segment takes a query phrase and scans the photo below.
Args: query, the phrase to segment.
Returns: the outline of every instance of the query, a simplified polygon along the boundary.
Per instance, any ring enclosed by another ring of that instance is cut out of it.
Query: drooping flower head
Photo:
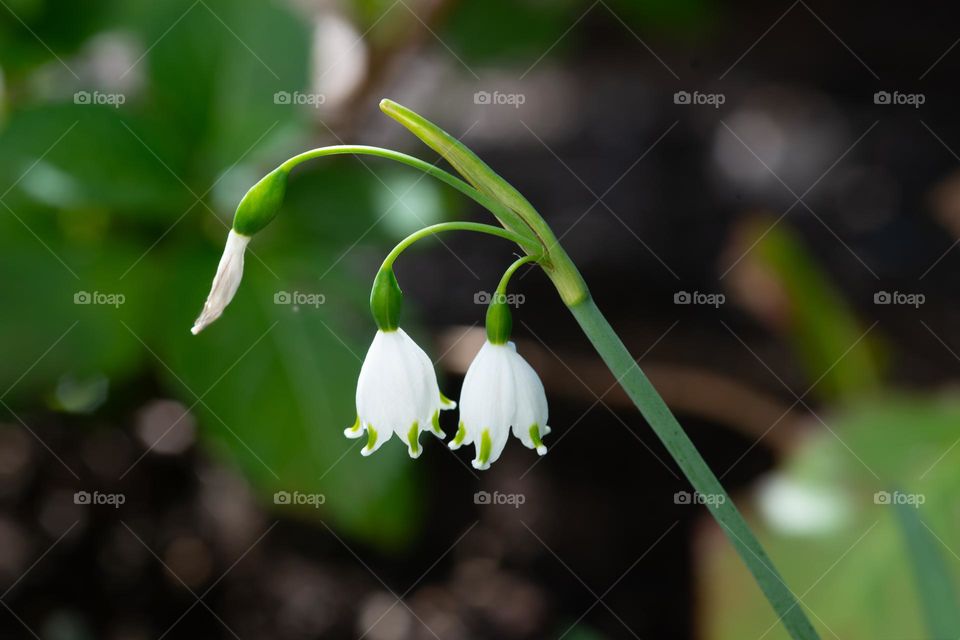
[[[369,440],[361,452],[364,457],[372,454],[395,433],[407,446],[410,457],[418,458],[422,450],[419,441],[420,431],[427,430],[441,438],[445,435],[439,424],[439,410],[453,408],[457,405],[441,394],[432,362],[424,351],[401,329],[378,330],[365,358],[358,380],[356,395],[357,420],[354,426],[345,430],[345,436],[352,438],[361,437],[365,430]]]
[[[541,438],[551,432],[547,425],[548,409],[544,388],[534,369],[517,353],[514,343],[508,341],[511,323],[506,302],[495,297],[487,311],[487,339],[468,369],[461,392],[459,430],[449,445],[452,450],[472,443],[477,450],[472,463],[475,469],[484,470],[499,458],[511,433],[527,447],[536,450],[540,456],[547,452]]]
[[[268,174],[247,191],[237,208],[222,256],[207,299],[201,313],[190,330],[195,336],[220,317],[226,307],[232,300],[242,279],[245,250],[253,235],[262,229],[274,218],[282,203],[286,188],[288,171],[281,167]]]
[[[402,298],[394,273],[390,268],[381,270],[376,279],[371,296],[371,307],[379,328],[368,351],[359,375],[356,394],[357,419],[353,426],[343,431],[348,438],[359,438],[366,432],[369,441],[360,453],[366,457],[374,452],[395,433],[406,444],[411,458],[418,458],[422,451],[419,441],[419,434],[425,429],[441,438],[445,435],[439,426],[439,411],[457,406],[440,392],[433,364],[427,355],[397,324]]]

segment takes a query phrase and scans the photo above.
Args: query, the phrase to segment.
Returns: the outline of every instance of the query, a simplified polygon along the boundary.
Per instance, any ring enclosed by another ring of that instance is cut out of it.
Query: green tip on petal
[[[349,438],[359,438],[362,434],[362,425],[358,414],[354,423],[351,427],[344,429],[344,435]]]
[[[531,439],[538,454],[542,456],[547,452],[547,449],[543,443],[539,431],[539,426],[535,424],[531,426],[529,431]]]
[[[474,467],[481,470],[489,467],[489,461],[492,449],[492,442],[489,431],[488,429],[484,429],[481,436],[481,440],[477,460],[474,461]]]
[[[368,456],[373,453],[374,449],[377,439],[377,432],[372,425],[367,425],[368,438],[368,442],[366,446],[361,450],[361,455]]]
[[[422,451],[418,441],[419,433],[419,427],[418,422],[415,421],[412,425],[408,433],[407,439],[409,444],[408,451],[411,458],[418,458]]]
[[[433,433],[439,437],[445,437],[445,434],[441,428],[439,422],[439,410],[434,412],[431,422]]]
[[[448,445],[450,449],[455,449],[459,448],[462,444],[467,434],[465,426],[462,420],[459,424],[458,430],[453,440]]]
[[[452,409],[457,407],[457,403],[446,396],[440,391],[440,399],[442,407],[446,409]]]

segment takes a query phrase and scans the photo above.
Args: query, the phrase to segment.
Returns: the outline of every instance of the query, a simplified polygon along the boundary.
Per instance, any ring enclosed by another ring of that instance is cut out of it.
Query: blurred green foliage
[[[58,384],[108,379],[111,392],[131,388],[129,381],[154,379],[199,415],[204,443],[251,479],[267,501],[278,490],[325,494],[323,510],[304,509],[305,517],[330,517],[348,533],[380,545],[403,545],[417,527],[416,479],[402,447],[385,447],[374,463],[360,458],[358,444],[340,434],[352,421],[355,377],[373,330],[365,303],[377,256],[344,252],[363,235],[365,243],[383,245],[406,228],[405,217],[436,218],[443,198],[428,181],[418,183],[399,206],[394,202],[413,184],[409,176],[365,160],[379,176],[353,159],[335,159],[296,173],[280,221],[258,237],[248,252],[245,282],[222,320],[196,338],[188,332],[208,290],[236,203],[247,187],[281,160],[311,145],[313,126],[307,108],[275,103],[275,91],[307,91],[311,25],[286,4],[248,0],[84,2],[9,0],[9,9],[0,9],[0,56],[5,86],[0,131],[0,343],[0,378],[5,402],[18,412],[46,401],[51,407],[82,409],[77,390],[65,402],[55,399]],[[142,58],[115,79],[137,78],[120,106],[75,103],[74,92],[112,91],[93,85],[83,61],[95,34],[123,34],[137,43]],[[285,291],[323,294],[325,303],[316,307],[274,303],[275,294]],[[83,292],[124,296],[121,305],[75,304],[74,296]],[[372,226],[388,209],[394,226]]]
[[[847,637],[883,639],[957,637],[933,632],[955,622],[956,597],[940,592],[938,600],[925,597],[929,589],[960,580],[960,567],[952,561],[942,567],[942,575],[931,571],[932,558],[957,555],[950,545],[960,537],[960,515],[956,508],[955,488],[960,480],[960,472],[954,460],[960,404],[956,397],[924,397],[886,389],[878,362],[879,340],[863,339],[867,330],[833,282],[813,258],[797,234],[784,224],[771,230],[762,223],[754,226],[747,243],[757,242],[756,257],[785,294],[789,306],[784,331],[816,389],[827,408],[815,407],[807,437],[790,451],[756,492],[737,501],[752,527],[807,610],[822,637]],[[705,638],[788,638],[731,548],[713,544],[701,557]],[[909,503],[895,504],[899,495]],[[903,508],[912,512],[904,519]]]
[[[823,415],[835,434],[822,429],[787,461],[783,477],[799,490],[842,500],[848,516],[830,526],[803,535],[776,527],[764,514],[757,501],[745,501],[750,520],[786,580],[801,597],[823,637],[847,637],[889,639],[933,637],[928,630],[913,565],[894,505],[877,496],[877,486],[890,495],[923,495],[923,504],[913,506],[927,536],[928,551],[948,560],[944,566],[955,585],[960,577],[953,547],[960,534],[955,492],[960,476],[957,465],[949,457],[933,464],[956,443],[956,426],[960,421],[960,404],[954,399],[937,400],[920,397],[891,397]],[[702,557],[708,638],[786,638],[733,553],[718,545]]]

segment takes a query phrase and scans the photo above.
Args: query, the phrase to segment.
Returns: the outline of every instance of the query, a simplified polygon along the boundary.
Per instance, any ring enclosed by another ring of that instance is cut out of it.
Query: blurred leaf
[[[701,0],[609,0],[609,7],[634,29],[640,31],[640,37],[662,37],[665,31],[671,35],[680,35],[690,37],[699,35],[707,28],[713,25],[722,14],[717,5]]]
[[[4,0],[0,7],[0,67],[14,80],[38,66],[47,63],[59,64],[56,58],[66,59],[86,38],[103,25],[112,3],[98,0],[79,2],[72,0]],[[64,73],[71,73],[64,68]]]
[[[747,246],[756,241],[755,255],[783,289],[789,302],[787,333],[795,352],[805,367],[811,382],[821,379],[812,393],[828,399],[851,399],[877,391],[881,378],[877,357],[871,339],[863,337],[868,328],[863,326],[828,276],[817,264],[799,239],[784,224],[770,228],[767,224],[756,224],[748,231]]]
[[[15,114],[0,135],[0,146],[5,150],[0,159],[1,194],[16,182],[16,188],[38,203],[66,209],[103,208],[138,217],[148,215],[174,220],[192,204],[194,198],[173,173],[184,163],[182,151],[172,147],[163,131],[114,108],[103,106],[61,104],[44,106]]]
[[[124,378],[137,370],[142,361],[139,348],[118,337],[125,333],[124,324],[143,324],[153,305],[154,272],[146,266],[129,279],[119,280],[117,276],[138,258],[140,251],[114,239],[105,252],[100,245],[74,246],[56,240],[53,219],[29,218],[32,232],[11,219],[10,211],[0,207],[0,273],[9,274],[0,280],[0,351],[4,356],[0,361],[1,394],[14,385],[6,401],[18,403],[34,394],[52,396],[58,380],[72,377],[85,378],[103,375],[112,379]],[[32,233],[40,234],[50,251],[46,250]]]
[[[562,51],[565,33],[571,25],[590,5],[576,0],[564,0],[546,3],[536,0],[487,0],[483,2],[467,2],[457,3],[456,7],[443,26],[444,39],[449,39],[451,47],[467,62],[487,62],[517,59],[529,66],[554,45],[559,45]],[[576,41],[576,34],[568,34],[570,45]]]
[[[866,638],[873,640],[897,640],[928,637],[916,592],[912,565],[904,546],[901,527],[889,505],[900,501],[915,510],[921,501],[924,505],[916,514],[950,546],[960,538],[960,514],[957,510],[956,488],[960,482],[960,466],[956,461],[956,425],[960,423],[960,398],[903,397],[894,395],[879,401],[861,404],[825,418],[837,435],[823,430],[807,440],[788,460],[783,475],[799,486],[826,487],[849,497],[847,517],[816,533],[801,535],[782,528],[760,501],[743,500],[741,505],[784,577],[802,599],[823,637]],[[787,638],[736,557],[725,545],[707,543],[698,555],[705,638],[728,640],[756,637],[774,639]],[[960,577],[960,563],[952,553],[943,566],[954,582]],[[790,504],[779,504],[777,512],[792,508]],[[894,486],[902,487],[897,495],[888,488]]]
[[[918,587],[918,596],[925,614],[930,637],[935,640],[947,639],[960,637],[960,600],[947,567],[946,560],[941,553],[941,542],[927,527],[920,517],[920,508],[907,504],[894,505],[913,567]]]
[[[304,120],[297,106],[274,103],[275,92],[303,90],[306,84],[309,43],[307,26],[282,5],[251,0],[206,0],[200,3],[184,0],[175,2],[147,3],[135,20],[147,42],[154,43],[146,59],[155,105],[167,119],[175,122],[181,136],[190,142],[201,163],[197,167],[227,166],[236,162],[254,145],[276,131],[280,121]]]

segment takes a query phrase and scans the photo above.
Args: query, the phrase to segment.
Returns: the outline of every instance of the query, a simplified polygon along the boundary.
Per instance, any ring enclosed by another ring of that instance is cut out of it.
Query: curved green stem
[[[533,256],[524,256],[515,261],[506,269],[496,289],[488,306],[485,325],[488,341],[493,344],[499,345],[506,344],[510,339],[512,332],[512,314],[509,308],[510,304],[506,292],[510,279],[520,267],[534,260]]]
[[[563,300],[569,306],[589,298],[589,291],[577,268],[559,245],[559,241],[545,220],[519,191],[498,175],[474,153],[457,139],[425,118],[409,109],[385,98],[380,104],[381,110],[407,128],[430,147],[440,154],[479,192],[493,199],[498,205],[509,210],[509,217],[494,211],[494,215],[508,228],[535,237],[542,247],[543,258],[540,263],[557,288]]]
[[[388,159],[407,165],[443,182],[459,191],[493,213],[505,226],[524,238],[525,242],[521,243],[525,251],[543,254],[542,248],[531,251],[531,247],[541,247],[545,245],[522,219],[514,212],[489,195],[483,193],[463,180],[432,164],[410,155],[395,151],[367,145],[334,145],[309,150],[292,157],[280,165],[278,169],[288,172],[301,163],[315,158],[338,155],[366,155]]]
[[[496,293],[500,295],[505,295],[509,281],[518,269],[525,264],[537,261],[537,257],[535,256],[528,255],[520,258],[511,264],[504,273],[500,281],[496,290]]]
[[[442,232],[453,231],[466,231],[479,232],[509,240],[516,243],[526,250],[531,248],[529,240],[513,232],[497,226],[479,223],[460,221],[455,221],[435,224],[425,227],[407,236],[391,250],[382,263],[381,270],[390,268],[398,256],[410,246],[419,240]],[[529,261],[538,260],[540,255],[524,256]]]

